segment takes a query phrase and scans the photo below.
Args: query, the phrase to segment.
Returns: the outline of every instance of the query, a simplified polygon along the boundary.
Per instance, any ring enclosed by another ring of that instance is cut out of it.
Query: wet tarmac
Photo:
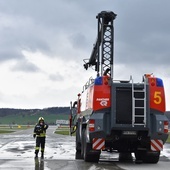
[[[163,168],[169,169],[170,165],[170,145],[166,144],[164,147],[164,151],[161,154],[160,161],[156,164],[135,164],[133,160],[130,162],[118,162],[118,153],[109,154],[111,153],[102,153],[100,159],[99,163],[88,163],[81,160],[75,160],[75,137],[59,135],[54,134],[55,126],[49,128],[47,132],[46,146],[45,151],[45,155],[44,159],[39,158],[34,160],[34,154],[35,140],[32,136],[33,129],[23,130],[25,131],[20,131],[10,134],[1,134],[0,137],[0,169],[5,170],[39,170],[37,169],[46,170],[88,170],[120,170],[124,169],[131,170],[141,169],[150,170],[165,169]]]

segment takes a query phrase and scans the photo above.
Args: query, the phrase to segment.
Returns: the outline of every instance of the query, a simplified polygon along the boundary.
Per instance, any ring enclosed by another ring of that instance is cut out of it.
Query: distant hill
[[[7,116],[7,115],[11,115],[16,114],[14,115],[21,114],[30,114],[30,115],[39,113],[56,114],[69,114],[69,107],[49,107],[51,108],[37,109],[15,109],[11,108],[13,109],[9,108],[0,108],[0,117]]]
[[[4,108],[0,108],[0,124],[35,124],[40,116],[44,117],[45,121],[49,123],[50,124],[55,124],[57,118],[58,119],[64,119],[64,120],[68,119],[69,111],[69,107],[50,107],[52,108],[36,109],[18,109]]]

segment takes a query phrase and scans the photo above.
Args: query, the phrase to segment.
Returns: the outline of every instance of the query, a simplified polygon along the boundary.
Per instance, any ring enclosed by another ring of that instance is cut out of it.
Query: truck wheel
[[[75,158],[76,159],[83,159],[82,154],[81,156],[81,151],[76,151]]]
[[[124,161],[122,162],[127,161],[129,162],[130,160],[130,162],[133,161],[132,154],[127,152],[120,152],[119,155],[119,161]]]
[[[77,128],[76,135],[76,150],[79,151],[81,150],[81,143],[79,134],[79,130]]]
[[[145,151],[137,151],[136,153],[135,151],[136,162],[141,161],[145,163],[157,163],[159,160],[160,152]]]
[[[82,155],[81,154],[81,144],[79,140],[78,139],[78,134],[76,132],[76,148],[75,159],[83,159]]]
[[[84,161],[89,162],[96,162],[96,164],[99,160],[100,156],[100,151],[93,153],[91,153],[92,148],[92,144],[91,143],[87,143],[86,138],[86,132],[84,129],[85,133],[84,131],[84,138],[83,136],[84,140],[83,144],[84,150]]]
[[[85,129],[82,130],[81,144],[81,155],[83,159],[84,157],[84,144],[85,138],[84,140],[85,136]]]
[[[145,151],[136,151],[135,154],[136,162],[143,162],[144,152]]]
[[[158,163],[160,155],[160,152],[157,152],[147,151],[145,157],[143,158],[143,162],[148,163],[156,163],[154,164]]]

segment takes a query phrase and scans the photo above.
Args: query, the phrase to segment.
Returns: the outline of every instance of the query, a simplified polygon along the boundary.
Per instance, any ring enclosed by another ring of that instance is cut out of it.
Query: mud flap
[[[92,143],[87,142],[86,139],[86,133],[87,133],[85,129],[83,131],[83,141],[82,145],[83,145],[82,149],[83,151],[83,155],[84,161],[89,162],[98,162],[99,160],[101,151],[99,150],[93,150],[92,147]]]

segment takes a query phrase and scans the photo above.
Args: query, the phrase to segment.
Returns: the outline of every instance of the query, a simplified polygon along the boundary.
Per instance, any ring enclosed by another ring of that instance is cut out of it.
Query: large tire
[[[81,143],[79,137],[80,139],[78,130],[77,128],[76,135],[76,151],[80,151],[81,153]]]
[[[83,159],[83,156],[81,154],[81,144],[79,140],[78,135],[79,135],[77,131],[76,132],[76,148],[75,159]]]
[[[136,164],[140,164],[143,163],[143,157],[145,156],[145,152],[147,151],[136,151],[135,154],[135,158],[136,158],[135,162]]]
[[[84,144],[85,138],[84,140],[85,136],[85,129],[83,129],[82,132],[81,145],[81,155],[83,159],[84,157]]]
[[[154,164],[158,163],[160,155],[160,152],[155,152],[149,151],[147,152],[146,153],[146,154],[144,158],[143,157],[143,162],[146,163],[154,163]]]
[[[136,151],[135,154],[136,161],[142,161],[143,163],[144,151]]]
[[[76,151],[75,158],[76,159],[83,159],[82,154],[81,156],[81,151]]]
[[[89,162],[93,162],[97,163],[99,160],[101,151],[91,152],[92,148],[92,144],[91,143],[87,143],[86,138],[86,132],[84,129],[84,133],[82,134],[84,134],[83,139],[84,140],[83,143],[83,151],[84,149],[83,153],[84,161]]]
[[[136,161],[139,162],[137,161],[141,161],[145,163],[156,163],[154,164],[158,163],[160,155],[160,152],[146,151],[138,151],[136,152],[135,153]]]
[[[132,154],[129,152],[120,152],[119,155],[119,161],[123,161],[122,162],[126,161],[127,162],[128,161],[129,162],[133,161]]]

